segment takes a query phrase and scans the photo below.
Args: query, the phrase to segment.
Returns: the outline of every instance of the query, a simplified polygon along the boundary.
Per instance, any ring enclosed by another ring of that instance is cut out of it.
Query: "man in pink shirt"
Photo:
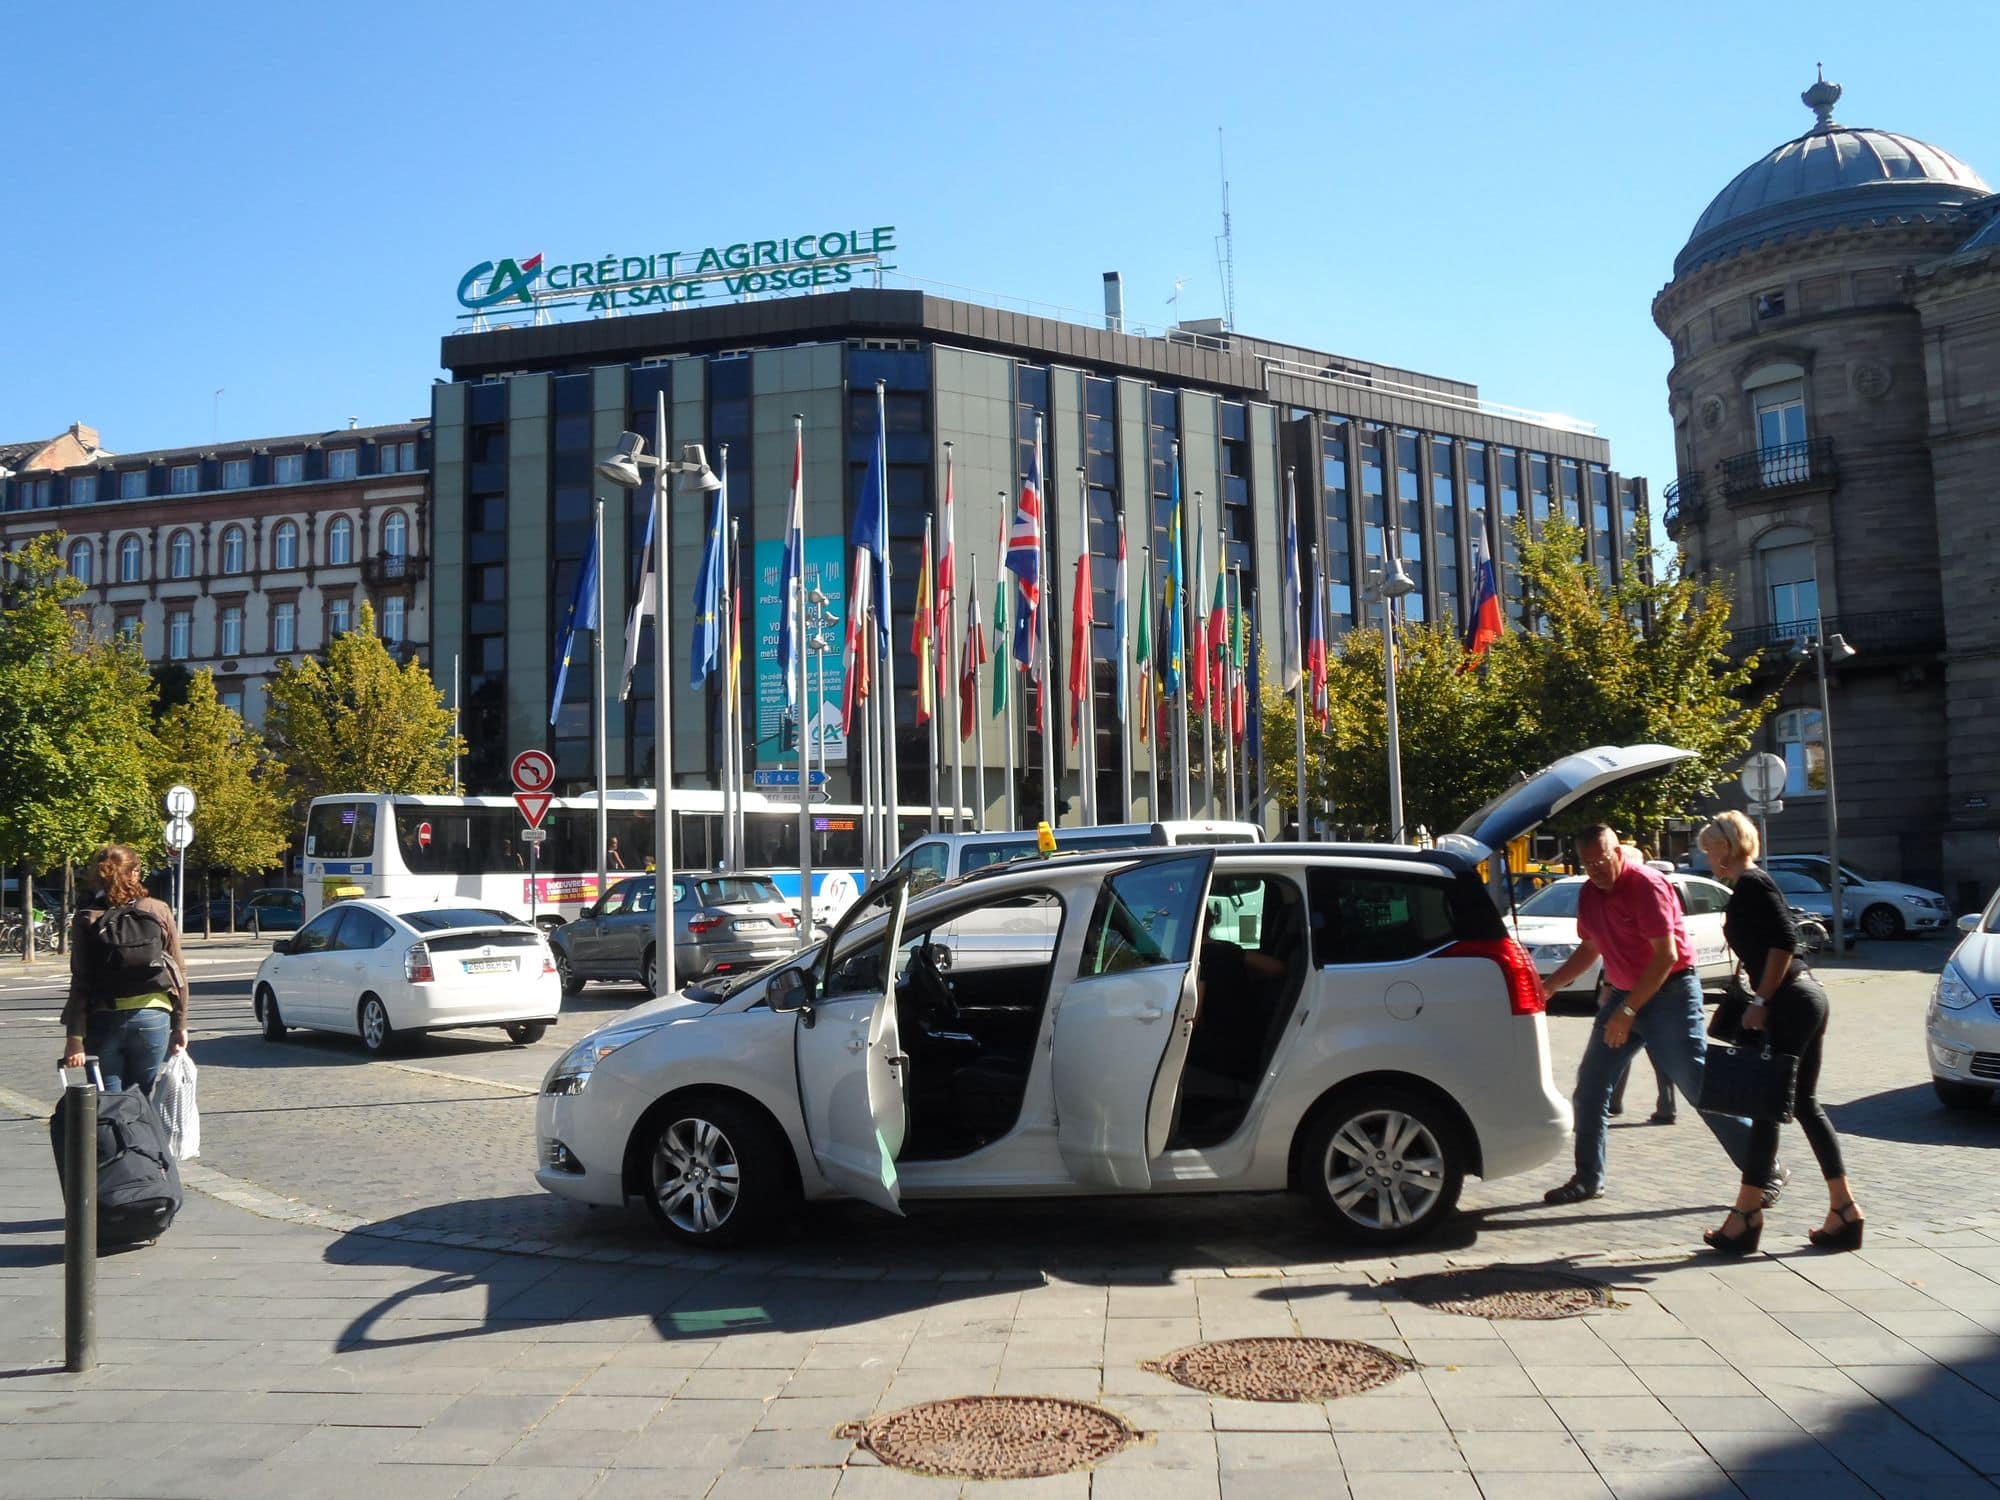
[[[1551,1204],[1573,1204],[1601,1195],[1605,1178],[1609,1103],[1614,1088],[1629,1060],[1623,1052],[1635,1035],[1656,1065],[1688,1101],[1699,1100],[1706,1047],[1705,1018],[1694,956],[1677,894],[1664,876],[1626,853],[1612,829],[1599,824],[1579,835],[1574,846],[1588,882],[1579,895],[1577,923],[1581,941],[1570,958],[1541,984],[1545,998],[1560,992],[1601,957],[1608,992],[1580,1064],[1575,1096],[1575,1173],[1568,1182],[1544,1195]],[[1749,1157],[1749,1124],[1744,1119],[1701,1115],[1739,1169]],[[1766,1188],[1766,1203],[1774,1202],[1784,1174]]]

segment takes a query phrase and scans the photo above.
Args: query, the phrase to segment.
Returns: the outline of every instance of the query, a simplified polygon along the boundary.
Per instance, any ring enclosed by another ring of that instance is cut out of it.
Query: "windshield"
[[[471,908],[438,908],[399,914],[401,920],[419,932],[435,932],[458,928],[523,925],[520,918],[508,913],[493,909]]]
[[[1548,885],[1518,906],[1518,913],[1524,916],[1575,918],[1578,910],[1578,902],[1583,882],[1566,882]]]
[[[700,879],[695,883],[700,903],[711,906],[734,904],[775,903],[782,899],[774,884],[766,879],[742,877]]]

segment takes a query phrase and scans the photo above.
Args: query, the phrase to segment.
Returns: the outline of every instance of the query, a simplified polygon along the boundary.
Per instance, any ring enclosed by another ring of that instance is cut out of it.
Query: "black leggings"
[[[1846,1176],[1838,1135],[1817,1098],[1817,1085],[1821,1069],[1823,1043],[1828,1022],[1828,1001],[1824,991],[1809,973],[1796,973],[1777,991],[1767,1009],[1767,1027],[1772,1053],[1796,1056],[1799,1061],[1795,1091],[1795,1118],[1803,1129],[1824,1176],[1829,1179]],[[1748,1158],[1741,1179],[1746,1186],[1761,1187],[1773,1178],[1778,1148],[1779,1125],[1775,1120],[1754,1120],[1751,1125]]]

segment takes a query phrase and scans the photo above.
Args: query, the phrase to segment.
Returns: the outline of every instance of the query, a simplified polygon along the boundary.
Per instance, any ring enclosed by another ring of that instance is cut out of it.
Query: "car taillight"
[[[1511,938],[1489,940],[1462,940],[1442,951],[1441,957],[1483,958],[1498,963],[1506,980],[1511,1015],[1522,1016],[1542,1014],[1546,1008],[1538,976],[1533,963],[1519,943]]]
[[[553,958],[552,952],[545,946],[542,951],[542,964],[541,973],[545,976],[557,973]]]
[[[406,978],[411,982],[435,982],[435,974],[427,945],[420,943],[414,945],[406,952],[405,963]]]
[[[789,913],[777,913],[773,915],[773,919],[778,925],[790,929],[796,929],[798,925],[797,917]]]
[[[724,924],[725,918],[718,916],[691,919],[689,923],[689,930],[692,935],[701,936],[720,927]]]

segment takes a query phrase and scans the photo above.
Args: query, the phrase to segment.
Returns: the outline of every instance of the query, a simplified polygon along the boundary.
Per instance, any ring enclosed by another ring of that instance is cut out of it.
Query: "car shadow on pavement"
[[[2000,1108],[1948,1109],[1938,1099],[1930,1084],[1911,1085],[1824,1106],[1839,1133],[1907,1144],[1969,1146],[2000,1145]]]

